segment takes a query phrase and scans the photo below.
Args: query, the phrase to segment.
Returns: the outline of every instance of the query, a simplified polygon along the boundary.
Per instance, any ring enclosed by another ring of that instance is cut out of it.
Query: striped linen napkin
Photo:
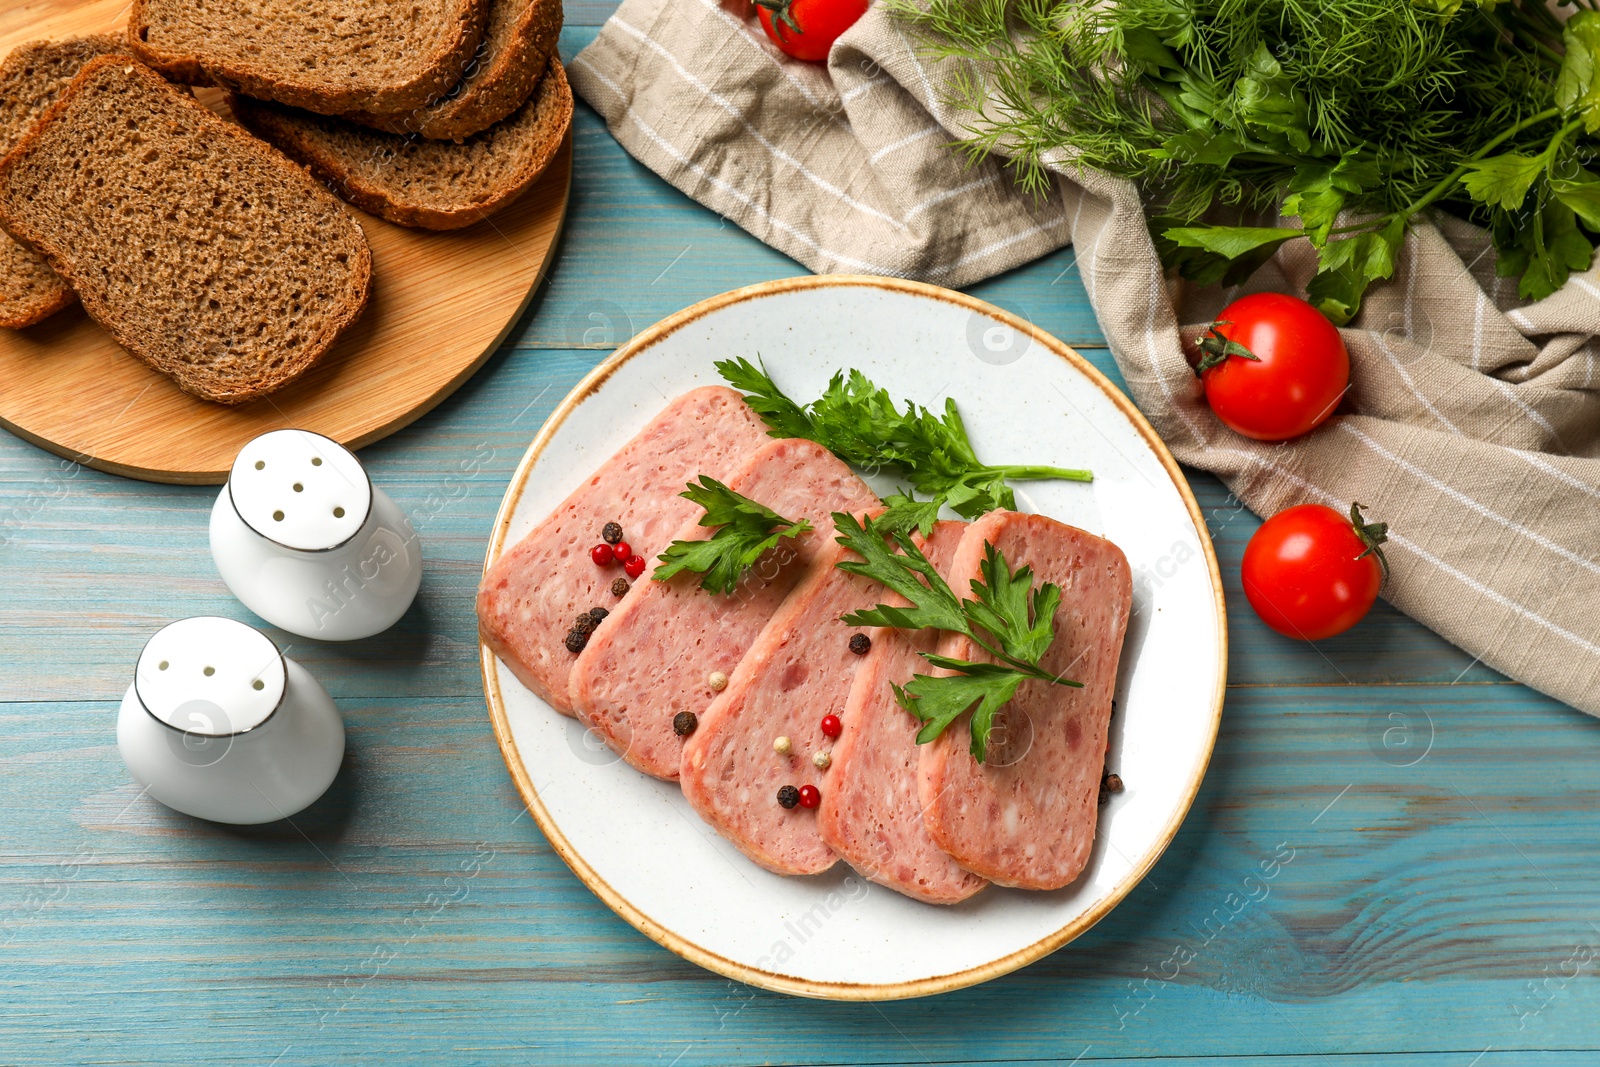
[[[1072,243],[1098,320],[1134,398],[1180,461],[1218,474],[1244,503],[1263,516],[1308,500],[1346,511],[1353,499],[1390,526],[1388,600],[1483,662],[1591,714],[1600,715],[1600,279],[1594,268],[1543,301],[1524,305],[1511,282],[1494,276],[1494,253],[1481,229],[1446,219],[1411,232],[1391,281],[1370,290],[1361,314],[1343,333],[1353,361],[1353,391],[1344,411],[1307,437],[1278,446],[1253,442],[1223,428],[1204,404],[1183,347],[1229,301],[1254,290],[1300,291],[1315,267],[1305,242],[1291,242],[1245,286],[1226,291],[1167,283],[1131,184],[1057,160],[1054,190],[1042,200],[1020,193],[993,160],[972,167],[948,146],[980,119],[948,107],[940,92],[947,70],[918,53],[905,31],[875,6],[839,40],[826,68],[788,60],[769,44],[744,0],[626,0],[596,39],[570,65],[570,79],[626,149],[681,190],[819,273],[860,272],[917,278],[959,288]]]

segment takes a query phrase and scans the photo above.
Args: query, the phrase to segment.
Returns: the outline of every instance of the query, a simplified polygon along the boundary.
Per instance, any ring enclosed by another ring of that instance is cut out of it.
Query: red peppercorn
[[[624,565],[624,569],[627,575],[631,578],[637,578],[642,575],[646,567],[646,560],[642,556],[634,555],[625,560]]]
[[[842,733],[842,723],[838,716],[829,713],[821,719],[821,728],[824,735],[831,739],[838,739]]]
[[[620,541],[611,547],[615,558],[618,562],[624,562],[633,556],[633,550],[627,541]]]
[[[820,791],[813,785],[807,784],[799,787],[799,803],[802,808],[815,808],[819,806],[821,798]]]
[[[612,546],[602,543],[591,549],[591,559],[598,566],[608,566],[616,559]]]

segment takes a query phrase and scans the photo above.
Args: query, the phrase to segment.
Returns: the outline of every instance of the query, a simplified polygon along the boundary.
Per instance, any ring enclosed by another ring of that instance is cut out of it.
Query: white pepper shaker
[[[366,638],[389,628],[406,612],[418,591],[422,573],[421,545],[408,519],[389,496],[373,484],[356,456],[333,440],[306,430],[274,430],[247,443],[238,455],[211,515],[210,542],[215,564],[231,591],[258,616],[283,629],[308,638],[338,641]]]
[[[290,817],[319,798],[336,777],[345,751],[345,728],[330,696],[302,666],[285,657],[266,635],[243,623],[220,617],[194,617],[169,624],[150,638],[139,657],[134,678],[122,701],[117,724],[118,748],[132,775],[157,801],[186,814],[221,823],[254,824]]]

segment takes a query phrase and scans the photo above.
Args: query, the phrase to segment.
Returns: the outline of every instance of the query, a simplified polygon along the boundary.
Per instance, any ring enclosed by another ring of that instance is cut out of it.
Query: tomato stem
[[[1387,534],[1388,524],[1383,522],[1371,523],[1365,522],[1361,513],[1362,505],[1353,501],[1350,512],[1350,520],[1358,536],[1366,548],[1356,559],[1362,559],[1370,555],[1376,558],[1380,566],[1384,579],[1388,579],[1389,571],[1386,556],[1381,547],[1388,539]]]
[[[793,0],[754,0],[756,6],[763,8],[770,12],[775,25],[781,25],[796,34],[801,34],[801,29],[794,17],[791,9]]]
[[[1197,377],[1202,375],[1207,370],[1224,362],[1230,355],[1259,362],[1259,357],[1241,343],[1224,336],[1220,331],[1221,327],[1235,325],[1229,320],[1217,320],[1209,324],[1205,333],[1196,338],[1195,342],[1202,352],[1202,356],[1195,368]]]

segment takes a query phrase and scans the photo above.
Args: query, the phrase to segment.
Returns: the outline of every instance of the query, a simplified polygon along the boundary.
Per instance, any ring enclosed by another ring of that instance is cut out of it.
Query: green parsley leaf
[[[1358,149],[1352,149],[1330,166],[1302,166],[1286,185],[1290,195],[1284,201],[1283,214],[1299,218],[1312,244],[1319,248],[1325,243],[1340,211],[1344,208],[1347,196],[1362,193],[1382,180],[1382,174],[1376,164],[1357,158]]]
[[[1555,89],[1555,102],[1566,114],[1581,116],[1589,133],[1600,131],[1600,82],[1595,77],[1596,60],[1600,55],[1600,13],[1581,9],[1566,21],[1562,34],[1564,54]]]
[[[821,397],[807,406],[798,404],[782,392],[764,369],[741,359],[716,362],[716,368],[731,385],[748,393],[747,402],[766,422],[773,437],[801,437],[820,444],[846,462],[869,471],[892,470],[907,476],[913,489],[929,499],[918,501],[905,492],[889,498],[892,517],[884,528],[918,528],[926,536],[943,505],[970,520],[994,509],[1014,509],[1015,501],[1007,480],[1061,479],[1091,482],[1090,471],[1038,465],[987,465],[978,459],[953,398],[947,400],[942,416],[908,401],[903,413],[888,394],[859,371],[835,373]]]
[[[1151,219],[1151,228],[1162,263],[1168,268],[1202,285],[1235,285],[1243,282],[1271,257],[1284,242],[1299,235],[1299,230],[1264,227],[1205,227],[1173,226],[1171,217],[1162,216]]]
[[[931,628],[965,635],[1000,662],[967,661],[930,653],[921,653],[932,665],[954,672],[948,676],[915,675],[903,688],[895,687],[897,702],[924,724],[916,737],[919,744],[933,740],[966,711],[972,709],[970,751],[980,763],[985,759],[987,742],[995,714],[1028,679],[1080,688],[1080,683],[1055,676],[1039,665],[1054,639],[1054,617],[1061,600],[1061,589],[1048,582],[1034,589],[1029,566],[1013,572],[997,549],[987,543],[979,577],[970,583],[975,600],[960,600],[904,530],[887,531],[880,520],[861,523],[849,514],[834,513],[837,541],[862,558],[838,562],[840,569],[877,580],[904,598],[909,606],[880,605],[842,617],[847,625],[916,629]]]
[[[875,527],[885,534],[892,534],[897,532],[924,531],[931,530],[937,519],[943,500],[937,497],[924,501],[918,501],[908,495],[897,493],[884,498],[887,509],[875,523]]]
[[[1234,157],[1247,151],[1247,145],[1229,134],[1216,134],[1202,130],[1186,130],[1174,135],[1166,140],[1160,148],[1151,151],[1159,157],[1198,165],[1226,166]]]
[[[845,560],[836,564],[839,569],[874,579],[900,595],[909,603],[909,607],[882,605],[845,616],[843,621],[850,626],[884,626],[912,629],[932,628],[963,633],[970,633],[969,624],[956,595],[904,530],[888,533],[881,518],[863,523],[847,513],[834,513],[836,541],[861,557],[861,561]],[[886,541],[885,534],[902,551],[896,554]]]
[[[1496,264],[1497,274],[1506,277],[1520,275],[1518,291],[1523,299],[1538,300],[1549,296],[1564,284],[1571,271],[1588,269],[1593,256],[1593,247],[1579,229],[1574,210],[1561,200],[1552,196],[1537,212],[1532,213],[1531,226],[1504,216],[1495,220],[1495,237],[1512,242]]]
[[[1054,617],[1061,600],[1061,589],[1050,582],[1034,589],[1032,568],[1026,566],[1011,572],[998,550],[986,542],[984,559],[980,566],[981,580],[972,580],[970,584],[976,601],[965,601],[968,618],[996,638],[1008,658],[1038,665],[1054,638]]]
[[[1266,43],[1261,42],[1247,60],[1245,74],[1234,83],[1233,112],[1250,132],[1271,146],[1301,153],[1309,152],[1313,146],[1308,132],[1309,116],[1306,102],[1296,90],[1293,80],[1285,75],[1282,66],[1273,56]]]
[[[1545,169],[1546,161],[1543,156],[1528,156],[1515,152],[1507,152],[1467,164],[1467,171],[1460,180],[1462,185],[1475,200],[1508,211],[1514,211],[1521,207],[1532,184]]]
[[[701,474],[699,484],[690,483],[681,495],[705,509],[699,525],[718,528],[710,538],[690,541],[675,541],[658,557],[662,562],[652,574],[652,580],[665,581],[686,570],[703,575],[700,587],[714,593],[730,594],[736,591],[746,569],[753,565],[782,539],[796,537],[812,528],[807,520],[794,521],[784,518],[765,506],[730,489],[715,479]]]
[[[1300,230],[1271,227],[1209,226],[1205,227],[1178,227],[1165,230],[1163,235],[1180,247],[1200,248],[1230,260],[1265,250],[1268,256],[1287,240],[1301,235]]]
[[[731,387],[746,392],[745,403],[769,425],[771,436],[811,439],[815,431],[810,419],[803,410],[779,390],[768,375],[763,364],[759,369],[743,359],[719,362],[714,365]]]
[[[1600,178],[1586,170],[1580,170],[1576,178],[1554,178],[1549,181],[1550,190],[1561,202],[1574,211],[1577,216],[1590,230],[1600,233]]]
[[[1010,700],[1027,676],[1007,667],[984,663],[971,663],[929,655],[935,665],[958,671],[954,674],[940,677],[917,674],[903,687],[893,686],[897,702],[924,724],[916,736],[917,744],[930,743],[966,711],[972,710],[970,752],[979,763],[985,762],[988,737],[995,714]]]
[[[1367,286],[1374,281],[1390,277],[1394,269],[1395,256],[1404,237],[1405,229],[1404,220],[1393,220],[1382,229],[1328,242],[1320,251],[1318,273],[1307,286],[1307,299],[1336,325],[1343,325],[1357,313]]]

